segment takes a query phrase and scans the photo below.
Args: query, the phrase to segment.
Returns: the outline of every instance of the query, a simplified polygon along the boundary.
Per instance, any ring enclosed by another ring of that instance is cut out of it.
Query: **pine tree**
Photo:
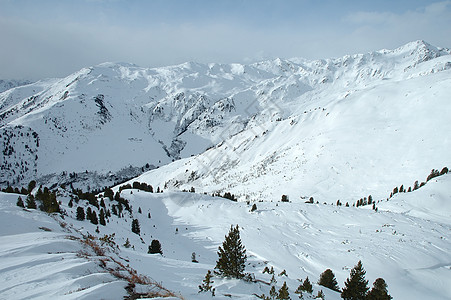
[[[341,297],[346,300],[365,300],[366,295],[369,289],[368,286],[368,280],[365,280],[365,276],[366,272],[363,267],[360,260],[357,265],[351,270],[350,274],[350,278],[346,279],[345,286],[342,291]]]
[[[92,212],[91,207],[88,206],[86,212],[86,218],[87,220],[91,220],[92,216]]]
[[[16,204],[19,208],[20,207],[24,208],[25,206],[23,201],[21,197],[19,196]]]
[[[28,185],[28,193],[31,193],[32,191],[36,186],[36,181],[32,180]]]
[[[90,219],[90,222],[95,225],[98,225],[99,222],[98,221],[97,215],[95,211],[92,211]]]
[[[198,260],[196,258],[196,254],[194,251],[191,256],[191,261],[195,263],[198,263]]]
[[[36,203],[34,199],[34,196],[31,194],[29,194],[26,199],[26,207],[30,209],[36,209],[37,207]]]
[[[243,246],[241,242],[239,230],[239,226],[237,224],[236,227],[231,226],[229,233],[225,238],[223,245],[218,248],[218,260],[216,263],[215,272],[219,275],[225,277],[241,279],[245,276],[244,271],[245,267],[245,263],[247,259],[245,247]]]
[[[155,239],[153,240],[152,240],[151,244],[148,249],[148,254],[155,254],[160,253],[158,254],[163,254],[161,247],[161,245],[159,241]]]
[[[304,299],[303,296],[303,292],[300,288],[300,286],[299,286],[294,293],[297,294],[298,294],[299,299]]]
[[[313,292],[313,288],[311,283],[308,277],[308,275],[305,280],[303,282],[302,286],[302,290],[306,292],[311,294]]]
[[[77,207],[76,218],[77,220],[81,221],[85,220],[85,213],[83,207]]]
[[[417,190],[419,188],[419,184],[418,181],[419,180],[415,181],[414,185],[413,190]]]
[[[393,298],[388,294],[387,285],[384,279],[380,278],[377,278],[373,284],[373,288],[371,290],[367,295],[366,300],[390,300]]]
[[[319,292],[318,290],[317,296],[314,298],[318,299],[322,299],[324,300],[325,298],[324,292],[321,290]]]
[[[99,216],[99,223],[104,226],[106,225],[105,216],[104,209],[102,209],[104,208],[100,209]]]
[[[278,297],[277,291],[274,285],[272,285],[269,293],[270,296],[269,297],[270,300],[276,300],[277,295]]]
[[[138,219],[133,219],[132,223],[132,227],[131,228],[132,232],[138,235],[140,234],[140,227]]]
[[[280,289],[279,288],[278,297],[277,295],[276,299],[281,300],[287,300],[291,299],[289,295],[288,287],[287,286],[286,282],[284,282],[284,283]]]
[[[336,279],[334,274],[331,269],[327,269],[321,274],[318,283],[320,285],[326,287],[335,291],[339,291],[339,287]]]
[[[215,297],[215,288],[214,288],[210,285],[215,282],[212,279],[211,281],[212,276],[211,272],[209,269],[203,281],[202,285],[199,285],[199,293],[202,292],[206,292],[210,291],[213,297],[214,295]]]

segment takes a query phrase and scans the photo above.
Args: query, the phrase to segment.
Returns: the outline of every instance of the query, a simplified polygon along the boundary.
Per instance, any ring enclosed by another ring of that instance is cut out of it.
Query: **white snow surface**
[[[352,267],[361,259],[370,287],[375,279],[381,277],[387,281],[389,293],[396,299],[450,299],[451,291],[451,243],[449,236],[451,229],[451,175],[444,175],[433,179],[418,190],[408,193],[399,193],[389,200],[377,203],[378,212],[371,210],[371,206],[347,207],[328,204],[307,204],[302,201],[280,202],[258,202],[256,211],[250,212],[251,205],[201,194],[176,192],[152,193],[136,190],[123,190],[121,196],[129,199],[133,209],[133,217],[126,213],[123,218],[111,217],[106,226],[99,226],[100,232],[95,234],[95,225],[75,220],[75,207],[87,205],[82,200],[72,208],[67,207],[67,199],[61,201],[68,215],[64,220],[33,210],[24,210],[14,205],[18,195],[0,193],[1,232],[0,265],[0,298],[31,299],[123,299],[125,283],[100,270],[94,257],[86,258],[77,257],[76,253],[83,248],[79,243],[66,237],[89,233],[99,236],[115,233],[115,241],[121,247],[117,255],[138,272],[151,278],[186,299],[211,299],[208,294],[198,292],[198,287],[208,270],[213,270],[217,259],[217,247],[221,244],[231,225],[239,224],[242,241],[247,251],[248,260],[246,271],[254,274],[257,279],[269,283],[270,275],[261,273],[265,266],[275,267],[278,289],[286,280],[293,300],[297,297],[293,292],[306,276],[314,283],[319,279],[319,274],[328,268],[332,269],[341,288]],[[257,299],[253,294],[269,294],[269,286],[261,282],[251,283],[214,277],[217,299]],[[147,255],[147,248],[153,238],[162,243],[163,255]],[[322,289],[327,299],[340,300],[340,294],[314,284],[314,295]],[[139,220],[141,231],[140,237],[130,231],[131,221],[134,217]],[[196,252],[197,263],[191,262],[191,252]],[[123,247],[127,238],[134,248]],[[59,227],[57,220],[66,222],[65,228]],[[286,270],[288,276],[277,276],[282,270]],[[108,209],[111,201],[106,200]],[[43,231],[43,227],[53,231]]]
[[[357,187],[353,196],[388,189],[383,181],[380,187],[366,184],[377,175],[391,182],[395,179],[410,181],[431,169],[448,165],[451,157],[440,153],[451,143],[445,136],[449,129],[447,114],[450,110],[448,96],[450,87],[451,57],[449,50],[435,47],[423,41],[416,41],[395,49],[314,61],[295,58],[287,60],[278,59],[247,65],[202,64],[190,62],[176,66],[148,69],[125,63],[106,63],[83,69],[63,79],[48,80],[12,89],[0,94],[0,145],[5,154],[1,157],[0,182],[12,184],[23,184],[45,175],[88,171],[109,174],[131,166],[139,168],[149,163],[150,167],[161,167],[175,160],[200,154],[213,145],[217,148],[189,161],[189,170],[198,172],[199,180],[189,184],[205,191],[228,189],[236,194],[256,200],[281,196],[263,188],[263,183],[275,180],[292,198],[304,194],[323,196],[327,192],[337,193],[336,198],[341,198],[351,182]],[[179,173],[186,170],[175,163],[167,176],[152,176],[167,181],[173,179],[185,184]],[[247,189],[242,189],[241,182],[246,182]],[[399,178],[398,173],[410,174]]]
[[[49,174],[90,172],[113,178],[126,167],[155,168],[129,181],[147,182],[165,193],[151,193],[126,189],[120,194],[130,201],[134,211],[119,218],[113,215],[105,226],[96,227],[88,222],[75,220],[76,206],[88,207],[83,199],[70,209],[68,193],[61,189],[58,198],[67,214],[64,219],[33,210],[25,210],[15,206],[18,195],[0,193],[0,299],[123,299],[127,283],[101,268],[100,257],[80,255],[87,250],[78,239],[89,233],[98,237],[114,233],[119,250],[108,254],[186,299],[210,299],[210,295],[197,292],[206,272],[215,268],[216,253],[231,225],[239,224],[248,256],[246,271],[269,283],[270,276],[261,272],[265,266],[273,266],[278,275],[284,268],[289,276],[276,276],[278,289],[286,280],[293,300],[297,297],[293,292],[306,276],[315,283],[326,268],[333,269],[341,288],[354,264],[361,260],[370,286],[378,276],[384,278],[394,299],[451,299],[451,175],[438,176],[413,192],[396,194],[388,199],[394,187],[412,187],[415,181],[423,182],[432,169],[451,168],[450,112],[451,68],[451,50],[434,47],[420,40],[395,49],[314,61],[297,58],[266,61],[249,65],[200,64],[192,62],[170,67],[148,69],[124,63],[107,63],[83,69],[63,79],[50,79],[0,92],[0,184],[26,185],[32,178],[40,180]],[[253,294],[268,294],[269,286],[262,282],[252,283],[213,277],[218,299],[257,299]],[[377,213],[370,206],[352,207],[356,201],[370,195],[377,203]],[[159,239],[164,255],[148,255],[147,250],[152,239]],[[341,299],[339,294],[314,284],[315,292],[323,290],[327,299]],[[132,219],[138,219],[141,227],[140,237],[130,231]],[[234,202],[210,194],[234,193],[240,201]],[[86,183],[98,188],[105,183],[99,181]],[[290,202],[280,202],[281,195],[288,195]],[[123,247],[127,237],[134,248]],[[199,263],[190,262],[194,251]],[[105,200],[108,210],[114,202]],[[194,188],[196,193],[180,192]],[[305,203],[312,196],[315,204]],[[253,203],[259,208],[250,212]]]

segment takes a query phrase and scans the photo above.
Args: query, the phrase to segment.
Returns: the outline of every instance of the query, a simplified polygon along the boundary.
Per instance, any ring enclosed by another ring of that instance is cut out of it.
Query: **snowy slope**
[[[324,92],[312,92],[305,109],[278,121],[263,121],[251,129],[242,132],[200,155],[179,161],[142,175],[139,180],[169,189],[188,189],[192,186],[203,192],[227,191],[238,195],[241,200],[266,201],[280,200],[282,193],[293,199],[312,196],[321,202],[335,203],[338,199],[343,203],[352,203],[371,194],[376,199],[386,199],[395,186],[412,186],[415,181],[426,177],[432,169],[451,165],[451,156],[449,152],[451,141],[448,137],[451,127],[448,116],[451,109],[448,92],[451,88],[451,71],[447,70],[423,76],[411,76],[403,79],[382,81],[378,84],[345,93],[341,89],[332,87]],[[415,72],[424,73],[438,62],[430,61],[418,67]],[[291,102],[286,106],[295,104]]]
[[[15,298],[34,298],[45,299],[49,297],[87,299],[122,299],[124,283],[103,272],[96,263],[96,258],[78,258],[75,253],[83,249],[76,240],[64,238],[69,235],[92,234],[99,237],[115,233],[114,239],[119,248],[116,257],[128,265],[186,299],[210,299],[209,294],[198,294],[198,287],[208,270],[213,270],[217,257],[217,247],[221,244],[231,225],[239,224],[243,243],[247,250],[248,260],[245,271],[253,273],[260,282],[250,283],[213,277],[217,299],[257,299],[253,294],[268,294],[270,275],[261,273],[266,265],[275,268],[278,289],[286,280],[293,300],[296,296],[293,292],[307,275],[313,283],[318,280],[319,274],[329,267],[333,271],[341,288],[357,260],[362,260],[370,286],[377,277],[384,278],[394,299],[450,299],[450,241],[448,237],[451,229],[449,209],[451,174],[435,178],[415,192],[398,194],[389,200],[377,203],[378,213],[368,206],[358,208],[321,204],[307,204],[303,201],[281,202],[258,202],[256,212],[250,212],[251,205],[195,193],[167,192],[154,194],[134,189],[123,190],[121,196],[129,200],[133,207],[132,214],[125,212],[121,218],[112,216],[106,226],[98,226],[100,233],[95,233],[96,226],[86,221],[81,222],[74,219],[77,206],[87,207],[82,199],[72,208],[67,206],[68,198],[61,197],[62,206],[67,212],[65,229],[61,228],[57,221],[41,212],[22,210],[14,205],[17,195],[0,193],[2,221],[16,226],[2,226],[0,257],[3,267],[0,273],[0,299],[14,294]],[[163,255],[149,255],[146,250],[152,239],[158,239],[162,245]],[[341,299],[339,294],[314,284],[315,291],[323,290],[328,300]],[[130,231],[132,218],[139,220],[141,231],[139,236]],[[191,262],[191,252],[196,252],[197,263]],[[284,268],[289,276],[277,276]],[[131,248],[122,246],[128,238]],[[113,202],[106,200],[109,210]]]
[[[204,152],[207,148],[243,131],[249,134],[270,126],[269,121],[312,118],[316,115],[310,113],[319,107],[332,109],[343,99],[353,99],[363,105],[362,95],[368,91],[391,92],[380,87],[410,80],[421,93],[427,94],[431,75],[448,74],[451,67],[449,50],[437,48],[422,41],[415,41],[394,50],[384,50],[363,54],[349,55],[341,58],[310,61],[299,59],[284,60],[278,59],[247,65],[200,64],[192,62],[170,67],[147,69],[128,64],[107,63],[84,69],[65,78],[40,82],[0,93],[0,120],[2,148],[4,152],[1,163],[1,180],[5,183],[23,183],[42,175],[90,171],[110,175],[130,166],[140,168],[147,164],[151,167],[164,165],[174,160]],[[37,136],[35,141],[21,138],[27,133]],[[436,86],[438,94],[448,85]],[[36,166],[25,166],[31,160],[36,160]],[[383,109],[389,109],[395,99],[387,103]],[[408,97],[410,87],[403,86]],[[396,100],[406,94],[398,93]],[[303,140],[304,132],[296,138]],[[310,132],[315,135],[322,132]]]
[[[125,290],[126,282],[119,280],[102,270],[94,259],[90,260],[84,258],[79,255],[82,251],[86,251],[77,239],[80,235],[60,226],[57,220],[43,213],[32,210],[25,210],[15,206],[18,195],[0,193],[0,219],[2,229],[0,233],[0,299],[88,299],[99,299],[104,295],[111,299],[117,299],[126,294]]]

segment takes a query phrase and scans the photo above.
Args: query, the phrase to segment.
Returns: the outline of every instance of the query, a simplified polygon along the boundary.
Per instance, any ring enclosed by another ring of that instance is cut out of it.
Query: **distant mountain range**
[[[311,61],[299,58],[270,60],[252,64],[202,64],[190,62],[181,65],[150,69],[122,63],[106,63],[83,69],[62,79],[52,79],[24,85],[18,83],[0,94],[0,147],[2,151],[0,177],[2,184],[23,185],[32,179],[56,183],[78,181],[82,186],[100,187],[158,168],[144,175],[149,182],[170,189],[196,188],[201,191],[231,191],[243,199],[273,199],[285,193],[298,198],[312,195],[342,198],[373,193],[383,193],[401,180],[407,184],[434,167],[439,168],[451,163],[449,152],[451,141],[447,136],[451,129],[449,120],[451,77],[451,50],[433,46],[423,41],[415,41],[393,50],[384,50],[329,59]]]

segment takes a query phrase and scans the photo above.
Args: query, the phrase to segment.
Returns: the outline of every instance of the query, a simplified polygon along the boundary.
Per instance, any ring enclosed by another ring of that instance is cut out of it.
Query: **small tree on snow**
[[[287,300],[291,299],[289,295],[288,287],[287,286],[286,282],[284,282],[284,283],[280,289],[279,288],[278,297],[277,295],[276,299],[281,300]]]
[[[24,203],[21,197],[19,195],[16,205],[23,208],[25,207]]]
[[[276,300],[276,298],[278,295],[277,291],[274,285],[272,285],[269,293],[269,297],[268,299],[272,300]]]
[[[373,284],[373,288],[371,290],[367,295],[366,299],[369,300],[390,300],[393,298],[388,294],[387,285],[384,279],[380,278],[377,278]]]
[[[196,258],[196,254],[194,251],[191,256],[191,258],[192,262],[197,263],[198,263],[198,260]]]
[[[245,247],[242,245],[240,237],[239,227],[237,224],[235,227],[231,226],[230,230],[223,243],[223,245],[218,248],[218,261],[216,262],[215,273],[221,276],[225,277],[241,279],[245,276],[244,271],[245,267],[245,263],[247,259]]]
[[[327,269],[321,274],[318,283],[320,285],[326,287],[335,291],[339,291],[339,287],[336,279],[334,274],[331,269]]]
[[[215,288],[213,288],[211,284],[215,282],[212,279],[211,281],[212,276],[211,272],[209,269],[203,281],[202,285],[199,285],[199,293],[202,292],[211,292],[212,296],[215,296]]]
[[[85,220],[85,213],[83,207],[79,207],[81,206],[77,207],[76,215],[76,219],[79,221],[81,221]]]
[[[350,277],[346,280],[345,285],[342,291],[341,296],[344,300],[366,300],[366,295],[369,289],[368,286],[368,280],[365,280],[365,276],[366,272],[363,267],[360,260],[357,265],[352,269],[350,273]]]
[[[29,194],[26,199],[26,207],[30,209],[36,209],[37,207],[34,197],[32,194]]]
[[[148,249],[148,254],[155,254],[160,253],[158,254],[163,254],[161,247],[161,245],[159,241],[155,239],[153,240],[152,240],[151,244]]]
[[[300,295],[298,296],[301,298],[302,296],[302,292],[306,292],[310,294],[313,292],[313,288],[311,283],[308,277],[308,275],[304,281],[301,281],[301,283],[296,290],[295,293]]]
[[[132,227],[131,228],[132,232],[138,235],[140,234],[140,227],[138,219],[133,219],[132,223]]]

